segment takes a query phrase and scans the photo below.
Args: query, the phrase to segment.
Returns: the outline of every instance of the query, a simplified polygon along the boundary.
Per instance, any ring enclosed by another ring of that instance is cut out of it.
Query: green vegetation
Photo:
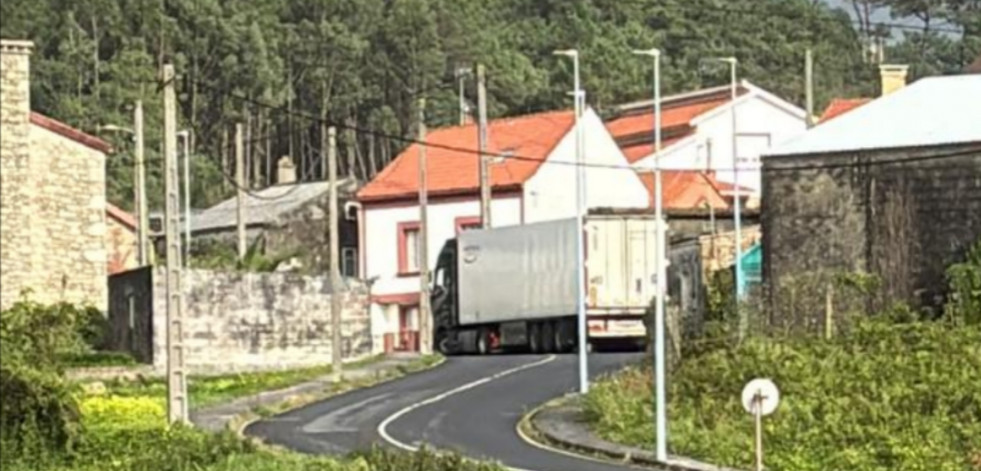
[[[952,265],[946,271],[949,287],[949,300],[945,309],[947,317],[952,321],[959,324],[981,325],[981,239],[979,239],[968,252],[964,262]]]
[[[741,76],[799,104],[804,103],[803,52],[809,46],[815,51],[815,87],[818,112],[834,96],[872,96],[877,90],[876,67],[862,61],[862,38],[845,11],[830,9],[828,2],[809,0],[486,0],[482,1],[436,0],[263,0],[259,1],[179,0],[135,2],[120,0],[4,0],[0,6],[0,36],[34,40],[32,102],[37,110],[92,132],[101,124],[129,125],[132,101],[144,100],[151,209],[161,207],[163,195],[159,156],[162,116],[157,81],[160,63],[173,60],[178,76],[179,126],[193,130],[192,201],[203,208],[231,194],[222,172],[229,174],[233,123],[250,123],[251,175],[264,183],[268,165],[285,154],[294,156],[303,181],[320,177],[319,123],[301,116],[314,116],[403,137],[414,132],[416,97],[426,94],[428,119],[433,127],[457,122],[456,69],[479,61],[487,66],[489,113],[491,118],[570,106],[571,63],[551,55],[554,49],[574,47],[582,52],[582,76],[590,104],[603,111],[618,103],[649,98],[650,64],[629,55],[631,48],[660,47],[664,54],[663,78],[665,94],[727,83],[726,69],[699,63],[704,57],[738,55]],[[921,32],[882,31],[893,36],[886,55],[893,62],[910,64],[912,77],[959,70],[980,51],[981,14],[966,0],[921,1],[878,0],[863,2],[927,19]],[[394,139],[339,133],[340,174],[356,173],[363,178],[379,171],[404,144]],[[125,134],[111,135],[120,153],[108,161],[108,197],[125,208],[131,207],[132,147]],[[937,25],[966,27],[965,36],[940,34]],[[254,105],[229,93],[282,108],[278,111]]]
[[[193,376],[189,378],[188,389],[192,407],[197,408],[230,401],[237,398],[249,396],[260,392],[285,388],[331,374],[332,368],[329,364],[311,367],[277,371],[254,372],[212,376]],[[160,401],[161,405],[166,397],[166,384],[163,379],[156,378],[132,381],[128,380],[117,380],[105,384],[110,395],[130,398],[137,397],[149,398]],[[354,368],[380,360],[381,356],[375,356],[347,365]]]
[[[955,328],[940,322],[893,323],[882,318],[863,322],[829,342],[814,336],[778,339],[753,337],[736,348],[719,349],[686,359],[672,375],[669,389],[670,445],[673,452],[727,466],[748,468],[752,463],[752,419],[739,405],[740,390],[749,379],[760,376],[771,377],[782,389],[783,401],[777,412],[765,421],[768,469],[801,471],[835,469],[864,470],[970,470],[972,461],[981,458],[981,326]],[[652,447],[652,379],[649,367],[629,369],[594,385],[584,403],[588,419],[602,436],[613,441]]]
[[[63,379],[63,358],[76,358],[88,351],[86,331],[91,322],[87,310],[65,305],[46,306],[24,301],[0,313],[0,438],[0,468],[12,471],[399,471],[493,471],[502,469],[492,464],[467,461],[456,455],[439,455],[426,451],[411,454],[377,450],[342,458],[318,458],[266,449],[229,433],[211,434],[189,427],[166,425],[164,404],[155,386],[114,386],[109,393],[89,394]],[[267,388],[291,384],[311,376],[325,374],[330,369],[322,368],[295,372],[272,373],[209,379],[198,400],[202,402],[221,400]],[[425,357],[419,364],[426,365],[437,360]]]

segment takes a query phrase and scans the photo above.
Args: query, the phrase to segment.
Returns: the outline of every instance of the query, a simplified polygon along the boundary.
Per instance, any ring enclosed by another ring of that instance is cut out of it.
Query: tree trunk
[[[355,141],[356,135],[354,131],[355,121],[351,116],[345,119],[345,124],[347,137],[346,141],[346,153],[347,173],[350,178],[355,179],[357,178],[356,171],[355,149],[356,145]]]
[[[372,180],[377,173],[376,166],[376,138],[374,135],[370,135],[368,139],[368,175],[366,181]]]
[[[227,191],[228,187],[228,178],[232,175],[229,169],[228,160],[229,149],[228,148],[228,131],[226,127],[222,125],[221,150],[221,170],[224,176],[221,180],[221,187],[223,192]]]

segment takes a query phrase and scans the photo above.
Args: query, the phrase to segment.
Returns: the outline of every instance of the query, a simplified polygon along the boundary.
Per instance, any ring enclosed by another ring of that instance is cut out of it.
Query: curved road
[[[516,433],[516,425],[525,412],[551,399],[575,390],[577,386],[577,356],[573,354],[552,356],[534,355],[499,355],[479,357],[450,357],[444,364],[433,369],[369,388],[354,391],[249,425],[245,433],[301,452],[343,454],[377,445],[391,445],[393,441],[414,446],[424,443],[439,449],[455,450],[475,458],[497,460],[510,467],[532,471],[622,471],[630,467],[600,463],[542,449],[526,443]],[[610,372],[641,358],[639,354],[606,354],[590,354],[590,376]],[[384,423],[384,438],[378,427]]]

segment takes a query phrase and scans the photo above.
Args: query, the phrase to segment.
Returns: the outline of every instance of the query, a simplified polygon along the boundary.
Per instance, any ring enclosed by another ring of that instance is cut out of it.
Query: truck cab
[[[457,264],[456,256],[457,248],[457,240],[454,238],[447,241],[441,249],[433,275],[432,284],[430,291],[430,304],[433,314],[434,344],[437,350],[445,354],[451,353],[457,349],[457,337],[451,333],[458,324],[457,320],[458,300],[459,293],[456,288],[457,272],[456,274]]]

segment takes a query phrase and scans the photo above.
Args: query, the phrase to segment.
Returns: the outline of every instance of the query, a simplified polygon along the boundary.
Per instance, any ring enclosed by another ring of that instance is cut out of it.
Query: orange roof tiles
[[[490,153],[517,156],[491,165],[490,179],[493,188],[516,188],[534,175],[555,146],[571,129],[574,123],[574,112],[565,110],[527,115],[490,121],[488,127],[488,149]],[[479,190],[479,158],[475,151],[478,147],[477,125],[472,124],[435,129],[427,135],[426,142],[430,144],[427,151],[428,192],[433,196],[471,193]],[[398,155],[382,172],[358,192],[358,198],[363,201],[382,201],[416,196],[418,192],[419,144],[412,144]]]
[[[124,225],[134,230],[137,228],[137,222],[134,216],[128,212],[106,201],[106,213],[117,220]]]
[[[856,98],[852,99],[834,98],[825,110],[819,120],[819,124],[825,122],[850,111],[871,101],[871,98]]]
[[[696,117],[728,102],[729,98],[723,98],[682,105],[677,107],[664,107],[661,111],[661,119],[662,129],[685,125],[688,125]],[[653,132],[654,124],[654,110],[642,114],[634,115],[629,115],[606,122],[607,129],[617,139],[632,135]]]
[[[642,159],[654,153],[654,145],[649,142],[643,142],[633,145],[622,145],[621,149],[630,164],[633,164]],[[662,137],[661,144],[662,150],[676,143],[681,140],[694,134],[693,130],[688,130],[687,132],[674,136],[666,138]]]
[[[38,126],[87,146],[93,149],[107,154],[112,151],[112,147],[105,141],[97,137],[93,136],[64,123],[36,112],[31,112],[30,119],[31,123]]]
[[[665,209],[701,209],[707,203],[716,209],[724,209],[729,207],[728,202],[719,192],[713,177],[709,173],[698,171],[662,171],[662,204]],[[650,206],[654,207],[654,174],[650,172],[641,172],[639,176],[647,189],[650,196]]]

